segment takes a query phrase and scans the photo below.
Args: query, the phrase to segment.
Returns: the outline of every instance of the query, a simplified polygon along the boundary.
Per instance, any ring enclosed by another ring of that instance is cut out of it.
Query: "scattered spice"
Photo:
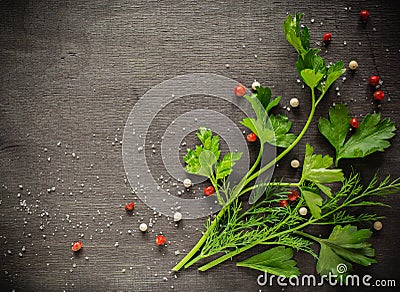
[[[246,90],[244,86],[240,84],[236,86],[234,90],[235,95],[238,97],[243,97],[245,94]]]
[[[379,84],[380,80],[379,76],[373,75],[374,76],[370,76],[369,79],[369,84],[372,86],[377,86]]]
[[[166,237],[163,235],[158,235],[156,238],[156,245],[161,246],[163,246],[166,242]]]
[[[351,117],[350,123],[351,127],[356,129],[357,128],[359,127],[359,122],[357,118],[353,117],[352,119]]]
[[[129,202],[131,203],[127,203],[125,206],[125,210],[128,212],[132,212],[134,210],[134,206],[135,206],[133,202]]]
[[[330,42],[332,39],[332,34],[329,32],[328,32],[324,34],[323,37],[323,42],[326,44],[330,43]]]
[[[375,91],[373,95],[374,99],[378,101],[382,101],[384,100],[384,96],[385,96],[384,92],[380,90],[376,90],[378,91]]]
[[[257,139],[257,137],[255,133],[251,133],[247,135],[247,141],[251,143],[255,142]]]
[[[211,196],[215,191],[214,187],[213,186],[209,186],[204,189],[204,194],[207,196]]]
[[[76,241],[78,242],[74,242],[72,245],[72,251],[77,252],[80,250],[81,250],[82,246],[82,242],[80,241]]]
[[[297,159],[293,159],[291,162],[291,167],[296,169],[299,168],[300,164],[300,163]]]
[[[279,206],[284,208],[288,206],[288,202],[285,200],[280,200],[279,202]]]

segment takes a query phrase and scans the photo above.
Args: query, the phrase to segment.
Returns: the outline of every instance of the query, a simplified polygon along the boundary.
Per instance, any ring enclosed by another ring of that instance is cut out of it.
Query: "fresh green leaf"
[[[261,103],[263,105],[264,109],[266,109],[271,99],[271,89],[267,87],[258,86],[256,89],[256,95],[258,99]]]
[[[237,263],[237,266],[247,267],[280,276],[288,277],[300,275],[300,271],[296,266],[296,261],[292,259],[293,257],[293,250],[289,248],[285,248],[284,246],[278,246],[256,255],[245,260]]]
[[[325,156],[313,154],[313,148],[308,143],[306,146],[306,152],[303,167],[302,176],[302,180],[306,180],[315,183],[322,184],[336,182],[340,182],[344,180],[344,176],[341,169],[327,169],[333,165],[333,159],[329,155],[325,155]]]
[[[303,55],[306,54],[307,50],[309,46],[309,33],[308,28],[301,30],[300,22],[304,15],[299,13],[293,17],[289,14],[283,24],[283,28],[285,36],[288,42],[296,49],[298,53]]]
[[[278,105],[280,101],[281,97],[281,96],[276,97],[275,99],[271,100],[271,95],[272,93],[270,88],[261,86],[258,86],[256,89],[256,94],[255,94],[257,98],[260,102],[264,108],[267,114],[273,107],[274,107]]]
[[[323,193],[329,197],[333,197],[332,196],[331,188],[320,183],[316,183],[316,185]]]
[[[281,96],[277,96],[275,99],[271,100],[266,108],[266,109],[267,114],[270,110],[278,105],[282,97]]]
[[[185,170],[189,173],[195,174],[211,178],[215,172],[216,181],[222,179],[231,174],[232,168],[235,164],[235,161],[241,159],[242,153],[227,153],[219,162],[218,160],[220,156],[219,143],[219,139],[217,135],[213,136],[211,131],[204,128],[198,128],[197,136],[202,144],[201,146],[196,146],[195,150],[188,149],[188,153],[183,157],[186,164]]]
[[[205,150],[200,153],[199,157],[200,169],[199,169],[197,174],[203,176],[210,177],[213,173],[214,172],[213,168],[217,161],[217,159],[213,152],[212,152],[208,150]]]
[[[340,104],[329,110],[329,119],[321,118],[318,126],[320,131],[328,140],[335,149],[336,151],[336,166],[341,158],[361,158],[378,151],[383,151],[390,146],[390,142],[388,140],[394,137],[396,128],[394,123],[387,118],[381,119],[380,114],[367,114],[353,135],[345,142],[346,137],[349,126],[350,117],[346,106]]]
[[[314,154],[313,148],[308,144],[306,146],[306,152],[304,161],[303,166],[301,182],[308,181],[313,183],[325,194],[330,197],[332,196],[331,189],[323,184],[335,182],[339,182],[344,180],[344,176],[341,169],[329,169],[333,163],[333,159],[327,155],[323,156]],[[322,204],[322,200],[321,196],[313,192],[305,190],[302,190],[303,196],[307,204],[310,209],[312,215],[316,218],[321,218],[321,211],[320,207]]]
[[[345,105],[341,104],[337,104],[337,105],[329,110],[329,120],[325,118],[320,118],[318,125],[319,130],[328,140],[331,144],[336,150],[336,153],[338,153],[343,145],[349,130],[349,122],[350,118],[349,116],[348,109]]]
[[[369,229],[365,229],[357,230],[356,226],[347,225],[343,227],[339,225],[336,225],[328,239],[322,239],[315,237],[314,238],[321,246],[321,248],[317,265],[317,272],[323,275],[327,274],[330,272],[337,275],[341,271],[338,271],[338,264],[346,264],[347,270],[351,270],[352,266],[351,263],[356,263],[361,265],[368,266],[377,261],[374,258],[375,252],[370,243],[365,241],[371,237],[372,233]]]
[[[303,25],[303,26],[300,37],[301,39],[301,43],[304,49],[307,50],[310,48],[310,35],[309,30],[307,26]],[[299,23],[301,19],[299,19],[298,22]]]
[[[311,69],[315,71],[315,72],[319,72],[323,75],[325,75],[327,70],[326,67],[324,59],[317,54],[321,51],[319,49],[313,48],[308,50],[306,54],[304,56],[300,55],[299,54],[298,59],[296,63],[296,68],[300,76],[301,76],[301,72],[305,69]]]
[[[275,146],[285,148],[289,147],[293,142],[296,138],[296,136],[292,133],[287,133],[291,130],[292,124],[289,120],[287,116],[281,115],[270,115],[269,119],[270,123],[268,123],[268,127],[272,127],[272,129],[275,134],[273,138],[273,140],[267,141],[269,143]]]
[[[251,96],[245,95],[244,97],[248,100],[251,105],[256,116],[256,120],[260,128],[259,130],[262,132],[262,129],[266,127],[267,113],[264,107],[259,100],[255,94],[249,95]]]
[[[321,218],[321,211],[320,206],[322,206],[322,200],[321,196],[313,192],[306,190],[301,190],[301,192],[306,203],[309,208],[311,213],[314,217],[318,219]]]
[[[323,91],[327,91],[329,88],[333,83],[336,80],[347,70],[345,69],[344,68],[344,63],[341,61],[339,61],[333,65],[329,67],[327,74],[327,76],[324,87],[323,86]]]
[[[396,128],[394,123],[388,118],[382,119],[380,114],[367,114],[355,132],[340,150],[336,157],[337,161],[342,158],[361,158],[378,151],[382,152],[391,145],[388,140],[394,137]]]
[[[262,130],[263,125],[259,125],[257,121],[257,119],[251,118],[245,118],[239,123],[241,124],[247,128],[252,132],[255,133],[259,138],[260,136],[259,132],[263,131]],[[257,124],[257,129],[256,127]]]
[[[213,136],[211,130],[202,127],[198,129],[197,136],[200,141],[201,141],[202,145],[200,146],[196,146],[195,150],[189,149],[187,154],[183,158],[186,163],[185,169],[189,173],[195,174],[207,177],[211,176],[213,172],[213,168],[220,156],[219,143],[219,139],[217,135]]]
[[[310,88],[314,88],[318,86],[319,83],[322,79],[324,77],[322,73],[316,71],[311,69],[305,69],[301,71],[301,76],[303,80]]]
[[[329,273],[333,275],[338,275],[338,267],[342,267],[345,270],[351,270],[353,265],[349,262],[340,257],[328,246],[324,244],[321,244],[321,246],[317,264],[316,269],[319,274],[324,275],[328,275]]]
[[[216,179],[218,180],[224,178],[229,175],[231,174],[233,166],[235,165],[235,161],[239,160],[241,158],[242,154],[243,153],[234,153],[230,152],[225,155],[221,161],[216,164],[215,171]]]
[[[198,138],[201,142],[203,145],[203,149],[211,151],[215,156],[215,157],[218,161],[220,155],[219,146],[219,138],[217,135],[213,136],[211,130],[207,130],[206,128],[202,127],[200,127],[198,132],[197,133]]]
[[[288,133],[291,128],[292,124],[286,116],[280,115],[270,115],[268,122],[267,120],[268,116],[266,111],[261,103],[255,95],[245,96],[245,97],[251,104],[256,115],[256,118],[244,118],[241,124],[249,128],[252,132],[256,134],[262,144],[267,143],[279,147],[287,148],[295,139],[296,137],[294,134]]]

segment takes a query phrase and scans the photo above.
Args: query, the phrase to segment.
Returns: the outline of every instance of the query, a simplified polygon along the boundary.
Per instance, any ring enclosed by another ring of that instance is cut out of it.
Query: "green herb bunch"
[[[201,260],[212,257],[212,260],[198,268],[203,272],[257,245],[268,245],[272,247],[237,264],[241,266],[259,270],[286,277],[301,274],[293,257],[294,250],[307,252],[317,259],[316,271],[322,275],[326,275],[331,272],[335,274],[338,264],[346,264],[349,272],[354,263],[366,266],[376,262],[374,250],[367,241],[371,235],[370,229],[358,229],[355,224],[374,221],[383,218],[376,214],[365,213],[354,215],[353,208],[371,206],[388,206],[380,202],[377,198],[400,192],[400,179],[391,180],[388,176],[382,182],[375,176],[365,188],[361,183],[359,176],[355,171],[346,177],[342,170],[337,167],[341,159],[362,158],[375,152],[384,150],[390,146],[389,140],[393,137],[396,129],[395,124],[387,118],[382,119],[379,113],[366,115],[356,131],[349,136],[349,113],[346,105],[338,104],[329,110],[329,117],[319,119],[318,126],[320,133],[326,138],[336,151],[335,158],[325,155],[315,154],[312,145],[306,144],[304,161],[300,180],[296,182],[273,181],[253,184],[255,180],[274,165],[292,150],[304,136],[313,119],[317,107],[330,87],[345,71],[343,62],[339,61],[329,67],[319,54],[320,50],[316,48],[310,48],[310,36],[308,28],[300,24],[303,14],[297,14],[293,17],[289,14],[282,27],[287,40],[297,50],[298,58],[296,68],[303,82],[309,87],[311,94],[311,107],[308,118],[303,128],[297,136],[290,132],[292,124],[286,116],[270,114],[271,109],[278,105],[281,97],[272,98],[271,89],[259,85],[254,93],[245,97],[251,105],[255,114],[255,118],[245,118],[240,123],[256,134],[260,142],[260,148],[256,161],[237,185],[231,187],[226,180],[242,153],[228,153],[221,158],[219,147],[219,137],[213,135],[211,130],[200,128],[197,134],[201,144],[194,149],[190,149],[184,158],[187,172],[207,177],[216,190],[216,196],[222,208],[216,216],[207,220],[205,232],[196,245],[172,270],[177,271],[183,267],[187,268]],[[280,154],[264,166],[259,166],[266,143],[282,148]],[[314,225],[332,225],[332,232],[328,238],[319,238],[305,231],[306,227]],[[251,191],[251,205],[244,209],[241,197]],[[321,246],[318,256],[312,248],[313,242]],[[287,200],[289,193],[292,197],[289,204],[283,205],[280,203]]]

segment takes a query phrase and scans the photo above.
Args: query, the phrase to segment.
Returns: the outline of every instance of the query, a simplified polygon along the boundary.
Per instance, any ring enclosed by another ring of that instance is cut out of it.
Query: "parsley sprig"
[[[334,81],[345,72],[343,62],[339,61],[329,67],[319,53],[319,48],[310,48],[310,34],[306,25],[300,25],[303,15],[298,13],[294,16],[288,15],[282,27],[287,40],[298,52],[296,68],[301,78],[310,90],[311,107],[307,121],[298,135],[290,132],[292,124],[286,116],[272,114],[271,110],[278,105],[281,97],[272,98],[270,88],[258,86],[254,93],[245,97],[251,105],[255,113],[255,118],[245,118],[240,123],[257,135],[260,141],[260,148],[256,161],[236,186],[229,186],[225,180],[240,157],[241,153],[228,153],[221,160],[218,136],[213,136],[211,130],[200,128],[198,134],[201,145],[189,150],[184,158],[187,172],[208,177],[216,190],[216,195],[222,208],[215,218],[209,218],[203,235],[194,247],[172,270],[178,271],[183,267],[187,268],[210,257],[215,258],[198,269],[205,271],[257,245],[271,245],[275,246],[236,265],[285,276],[298,275],[299,271],[293,258],[293,250],[306,252],[318,259],[316,272],[323,274],[334,270],[339,262],[344,263],[351,269],[351,263],[367,265],[375,262],[373,249],[367,241],[371,234],[367,229],[358,230],[353,224],[376,220],[383,217],[366,212],[356,216],[351,213],[351,209],[370,206],[388,206],[375,199],[382,196],[400,192],[400,179],[392,181],[388,177],[378,184],[378,178],[374,177],[366,188],[361,185],[359,175],[354,173],[347,178],[341,169],[334,168],[342,158],[361,158],[377,151],[382,151],[391,145],[388,140],[394,136],[395,126],[389,119],[381,119],[379,114],[367,115],[357,130],[346,140],[349,134],[349,122],[348,109],[343,105],[338,105],[329,111],[329,119],[321,118],[318,125],[320,131],[328,140],[336,150],[335,160],[328,155],[315,154],[313,148],[307,143],[301,177],[298,182],[289,182],[277,181],[252,184],[254,180],[288,154],[304,136],[313,119],[317,107]],[[264,166],[259,167],[265,143],[270,144],[283,149],[277,157]],[[328,239],[321,239],[307,232],[307,227],[314,225],[333,225],[333,230]],[[300,193],[299,198],[285,207],[280,206],[279,202],[287,198],[289,191],[296,187]],[[242,196],[252,190],[249,208],[243,208]],[[322,247],[318,256],[312,248],[313,241],[319,243]],[[306,217],[299,214],[299,209],[305,207],[309,208],[311,214]],[[341,184],[340,189],[335,192],[333,187]]]

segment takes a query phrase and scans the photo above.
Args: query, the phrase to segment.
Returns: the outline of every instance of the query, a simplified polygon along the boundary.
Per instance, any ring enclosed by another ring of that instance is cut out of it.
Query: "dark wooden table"
[[[329,60],[358,61],[359,69],[354,73],[346,72],[346,81],[338,80],[340,96],[332,89],[319,109],[314,122],[303,140],[276,168],[274,177],[298,178],[300,173],[290,168],[290,159],[303,157],[306,142],[311,143],[319,153],[333,154],[325,139],[317,133],[316,120],[321,116],[326,116],[329,106],[340,101],[347,102],[352,115],[364,115],[377,109],[371,104],[372,90],[366,82],[371,73],[382,76],[387,99],[379,109],[383,116],[389,117],[399,125],[400,5],[395,1],[253,1],[97,1],[20,1],[0,2],[0,57],[1,63],[0,114],[0,283],[2,291],[121,290],[143,291],[158,290],[195,291],[281,291],[281,287],[260,287],[256,282],[259,272],[237,267],[231,260],[203,274],[194,267],[173,275],[169,270],[199,238],[204,219],[184,220],[177,228],[169,217],[159,216],[134,195],[125,177],[121,144],[125,123],[132,109],[143,94],[157,84],[178,75],[199,72],[220,74],[250,86],[254,79],[272,87],[275,95],[283,95],[279,111],[286,112],[294,122],[293,131],[298,133],[304,124],[310,107],[308,92],[300,86],[294,65],[297,55],[285,40],[281,27],[287,12],[304,12],[314,45],[327,30],[333,33],[333,41],[321,54]],[[400,286],[399,265],[400,196],[392,196],[382,201],[392,204],[392,209],[375,210],[386,216],[382,232],[374,232],[372,242],[376,250],[378,263],[368,268],[356,267],[355,273],[372,275],[376,279],[395,279]],[[169,177],[160,158],[160,140],[165,130],[175,117],[191,109],[209,108],[222,112],[237,123],[243,116],[241,111],[223,100],[194,96],[176,101],[162,110],[152,122],[145,147],[155,143],[156,154],[149,157],[149,165],[155,178]],[[397,135],[392,141],[393,146],[384,153],[375,154],[366,159],[344,162],[341,166],[349,173],[352,164],[367,181],[378,170],[382,177],[388,174],[398,176],[400,172],[400,141]],[[300,252],[296,257],[303,274],[315,274],[314,259]],[[167,235],[168,245],[161,250],[154,245],[154,238],[160,231]],[[288,112],[283,108],[293,96],[299,96],[301,108]],[[85,245],[78,256],[71,252],[70,243],[80,239]],[[371,16],[366,25],[359,24],[359,11],[368,8]],[[125,214],[124,204],[132,200],[136,203],[134,215]],[[146,235],[138,230],[139,223],[155,222]],[[287,291],[312,290],[308,287],[287,287]],[[320,291],[331,291],[340,288],[326,286],[314,289]],[[194,134],[186,138],[189,147],[195,144]],[[237,257],[242,260],[255,250]],[[252,147],[250,153],[254,156],[256,147]]]

